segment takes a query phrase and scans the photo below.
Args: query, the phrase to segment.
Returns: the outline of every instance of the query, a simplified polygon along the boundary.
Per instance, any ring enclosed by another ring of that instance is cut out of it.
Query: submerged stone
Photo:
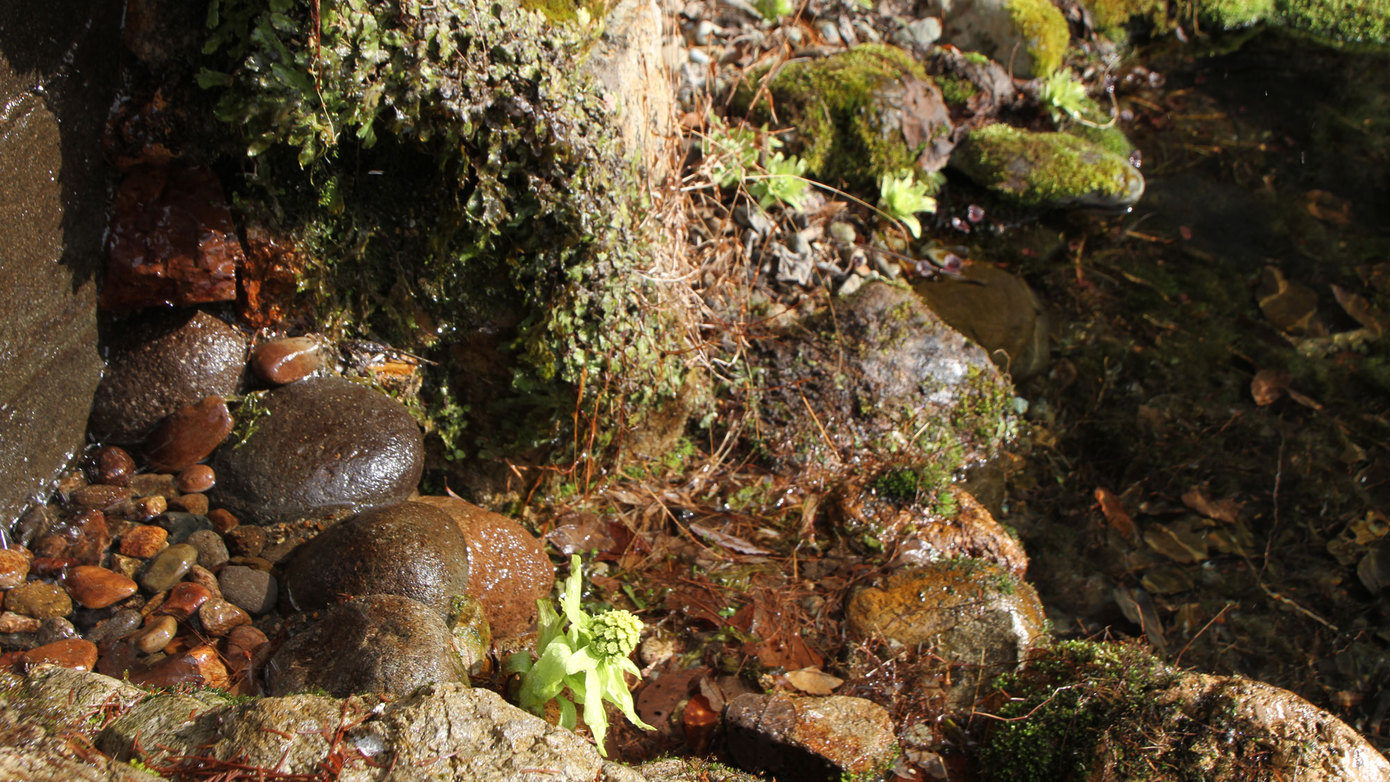
[[[1144,178],[1128,161],[1096,144],[1069,134],[1036,132],[995,123],[969,133],[951,156],[951,166],[982,186],[1006,199],[1022,205],[1053,208],[1073,206],[1116,208],[1132,205],[1144,194]]]

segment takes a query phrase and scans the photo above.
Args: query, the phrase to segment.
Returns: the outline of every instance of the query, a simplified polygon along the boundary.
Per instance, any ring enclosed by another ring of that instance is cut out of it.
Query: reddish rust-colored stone
[[[176,483],[179,490],[184,493],[201,493],[207,491],[215,486],[215,473],[212,467],[204,464],[195,464],[183,469],[176,477]]]
[[[25,616],[9,611],[0,612],[0,633],[23,633],[36,632],[41,626],[41,620],[31,617]]]
[[[212,593],[204,586],[188,581],[177,583],[170,591],[159,609],[159,613],[173,616],[179,619],[186,619],[199,610],[204,603],[213,597]]]
[[[184,469],[207,457],[231,433],[234,423],[225,401],[221,397],[209,396],[196,403],[184,406],[163,420],[145,440],[145,451],[152,469],[174,472]]]
[[[188,494],[182,494],[174,498],[170,501],[172,505],[187,512],[202,515],[207,515],[210,508],[210,503],[207,495],[199,493],[192,493]]]
[[[95,566],[82,565],[73,568],[69,571],[65,582],[70,596],[86,608],[95,609],[106,608],[134,594],[139,589],[132,579],[107,569]]]
[[[206,515],[212,523],[216,531],[220,533],[225,533],[239,526],[239,519],[229,511],[219,508],[208,511]]]
[[[199,616],[207,632],[213,636],[219,637],[227,635],[234,627],[251,624],[251,617],[245,611],[231,603],[221,599],[213,598],[204,603],[199,610]]]
[[[286,384],[303,378],[317,370],[321,364],[319,342],[311,337],[287,337],[268,341],[257,346],[251,355],[250,364],[257,375],[268,382],[279,384]]]
[[[141,671],[130,670],[129,681],[140,686],[149,687],[168,687],[180,684],[189,684],[223,688],[229,681],[226,667],[219,661],[216,648],[207,644],[192,648],[182,655],[172,657],[149,669]]]
[[[273,237],[259,225],[248,226],[246,241],[247,250],[237,304],[239,316],[253,328],[262,328],[280,324],[294,308],[300,274],[304,264],[298,247],[287,238]]]
[[[20,547],[13,547],[6,549],[0,550],[0,590],[10,589],[23,584],[29,572],[33,556],[27,550]]]
[[[98,657],[98,650],[95,644],[81,639],[65,639],[41,646],[28,651],[23,655],[23,662],[28,665],[35,665],[47,663],[82,671],[89,671],[95,667]]]
[[[121,554],[132,557],[149,558],[154,556],[167,547],[168,531],[162,528],[152,525],[139,525],[128,530],[121,538],[118,549]]]
[[[117,446],[107,446],[97,450],[92,456],[92,476],[95,483],[117,486],[126,486],[136,471],[136,464],[128,452]]]
[[[130,310],[153,306],[182,305],[233,300],[236,296],[236,270],[245,260],[219,181],[209,169],[183,166],[141,165],[133,167],[118,186],[109,227],[107,270],[100,301],[103,310]]]

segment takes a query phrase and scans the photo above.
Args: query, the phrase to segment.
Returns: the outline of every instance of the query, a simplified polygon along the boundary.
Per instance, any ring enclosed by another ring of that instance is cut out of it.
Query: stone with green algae
[[[1094,143],[1068,134],[1035,132],[995,123],[971,132],[957,147],[951,158],[951,165],[972,180],[1005,199],[1024,206],[1037,207],[1086,206],[1104,208],[1120,208],[1137,202],[1144,192],[1144,178],[1127,160]]]
[[[1028,79],[1048,76],[1061,65],[1070,41],[1069,27],[1061,11],[1048,0],[933,0],[926,13],[943,16],[944,24],[942,40],[964,50],[977,51],[1004,65],[1015,77]]]

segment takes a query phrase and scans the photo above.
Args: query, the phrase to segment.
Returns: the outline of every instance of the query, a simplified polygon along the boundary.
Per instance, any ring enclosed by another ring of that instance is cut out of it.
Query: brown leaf
[[[1112,492],[1102,487],[1098,487],[1095,491],[1095,496],[1106,519],[1110,526],[1125,537],[1133,540],[1137,534],[1137,529],[1132,519],[1123,507],[1118,497]]]
[[[1292,374],[1287,369],[1260,369],[1251,381],[1251,391],[1253,399],[1258,406],[1267,406],[1278,400],[1288,388],[1292,380]]]
[[[811,695],[829,695],[838,687],[843,684],[844,680],[824,672],[817,667],[808,667],[797,670],[789,671],[785,676],[789,683],[797,689]]]
[[[1346,290],[1334,284],[1331,288],[1337,301],[1346,313],[1368,330],[1377,338],[1383,335],[1384,331],[1385,316],[1364,297]]]
[[[1303,193],[1302,200],[1306,211],[1316,219],[1344,228],[1352,222],[1350,202],[1329,192],[1315,189]]]
[[[1313,410],[1322,410],[1323,406],[1315,400],[1290,388],[1287,392],[1290,398],[1297,403]]]
[[[689,525],[690,530],[708,542],[714,543],[741,554],[762,556],[771,555],[771,551],[757,546],[741,538],[714,529],[698,523],[693,523]]]
[[[1182,502],[1189,508],[1209,518],[1230,523],[1236,523],[1239,510],[1241,506],[1231,498],[1215,501],[1206,496],[1200,488],[1193,488],[1181,496]]]

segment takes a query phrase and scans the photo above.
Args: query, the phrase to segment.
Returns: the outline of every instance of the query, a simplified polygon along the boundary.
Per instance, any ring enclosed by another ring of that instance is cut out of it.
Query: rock
[[[124,555],[133,557],[146,558],[152,557],[164,550],[167,546],[168,531],[162,527],[151,525],[138,525],[127,530],[121,537],[118,550]]]
[[[728,751],[734,762],[746,770],[765,773],[785,779],[837,781],[862,774],[867,778],[881,773],[898,753],[892,722],[887,710],[869,700],[843,696],[813,697],[749,694],[734,697],[725,707],[724,718]]]
[[[217,508],[209,511],[205,514],[213,525],[213,528],[220,533],[226,534],[230,531],[239,527],[240,523],[238,518],[227,510],[221,508]]]
[[[759,377],[758,422],[755,445],[768,455],[769,466],[779,470],[835,470],[861,459],[866,451],[889,455],[908,464],[928,465],[939,474],[950,475],[965,462],[988,457],[1010,431],[1012,389],[981,349],[944,324],[909,290],[874,281],[845,299],[832,302],[833,312],[819,312],[773,339],[757,340],[749,356]],[[959,448],[942,448],[941,443],[960,444]]]
[[[732,769],[720,763],[702,758],[682,757],[671,757],[644,763],[635,767],[635,771],[651,782],[763,782],[763,777]]]
[[[176,509],[196,515],[206,516],[210,510],[210,502],[207,495],[199,493],[181,494],[170,500],[170,505]]]
[[[320,342],[312,337],[287,337],[268,341],[259,345],[253,350],[250,361],[251,366],[256,375],[267,382],[279,385],[287,384],[306,377],[319,369],[322,364]]]
[[[170,657],[148,669],[130,671],[127,676],[131,682],[148,688],[173,687],[182,684],[214,688],[225,688],[229,682],[228,674],[215,647],[208,645],[202,645],[189,649],[185,654]]]
[[[95,667],[98,657],[98,651],[96,645],[88,641],[80,639],[65,639],[43,645],[30,650],[24,654],[23,661],[28,665],[50,664],[81,671],[90,671]]]
[[[167,531],[169,544],[181,544],[186,542],[190,536],[199,531],[213,529],[213,524],[207,516],[186,512],[169,511],[155,521]]]
[[[62,518],[51,526],[48,533],[35,543],[34,553],[40,557],[61,558],[80,564],[95,565],[103,558],[111,543],[111,537],[105,514],[99,510],[83,510],[71,516]]]
[[[213,597],[222,597],[220,586],[218,582],[217,577],[211,570],[200,565],[195,564],[190,570],[185,580],[190,583],[195,583],[208,590]]]
[[[252,618],[244,610],[225,600],[217,598],[212,598],[202,604],[198,613],[203,626],[209,634],[215,637],[222,637],[227,635],[233,628],[250,624]]]
[[[39,630],[34,637],[38,645],[44,645],[64,640],[79,638],[79,634],[71,621],[62,617],[52,617],[42,620]]]
[[[433,609],[408,598],[392,595],[375,594],[355,598],[323,611],[307,628],[285,641],[267,663],[264,674],[268,693],[280,695],[320,688],[332,694],[347,695],[360,692],[405,695],[422,685],[435,682],[467,682],[467,675],[452,645],[451,636],[440,615]]]
[[[109,642],[124,639],[140,628],[142,618],[138,610],[125,608],[118,611],[110,617],[98,623],[87,635],[87,639],[99,645]]]
[[[235,527],[223,533],[224,539],[228,546],[229,553],[235,556],[255,557],[265,548],[268,538],[263,527],[252,525]]]
[[[100,567],[83,565],[73,568],[69,571],[65,581],[70,596],[86,608],[95,609],[105,608],[134,594],[139,589],[134,580],[115,572]]]
[[[150,496],[161,496],[167,498],[173,497],[179,494],[174,476],[164,473],[141,473],[130,477],[130,489],[136,497]]]
[[[446,625],[450,631],[454,647],[464,668],[471,674],[487,673],[489,664],[488,655],[492,647],[493,634],[481,603],[471,595],[461,595],[454,598],[450,613],[446,618]]]
[[[415,488],[423,469],[423,439],[418,426],[403,405],[368,387],[338,378],[309,378],[266,393],[260,404],[265,413],[252,433],[239,447],[219,449],[212,464],[219,478],[213,500],[239,516],[266,524],[300,517],[345,514],[404,500]]]
[[[181,580],[196,562],[198,554],[197,549],[187,543],[181,543],[168,547],[153,559],[140,579],[140,584],[147,592],[156,593],[169,589]]]
[[[245,366],[246,338],[235,329],[207,313],[182,310],[145,316],[123,327],[109,345],[107,369],[93,403],[90,426],[93,436],[103,442],[123,444],[141,442],[159,422],[180,408],[210,396],[229,396],[236,391]]]
[[[215,571],[222,567],[230,559],[227,547],[221,536],[212,529],[195,531],[186,540],[187,545],[192,545],[198,552],[197,564],[211,571]]]
[[[91,457],[92,469],[92,482],[115,486],[127,486],[136,471],[135,461],[126,450],[116,446],[105,446],[94,452]]]
[[[7,634],[32,633],[37,632],[41,626],[41,620],[9,611],[0,612],[0,633]]]
[[[205,492],[215,486],[215,473],[210,466],[201,464],[193,464],[180,471],[176,477],[176,484],[181,493],[198,493]]]
[[[32,559],[32,555],[27,550],[15,547],[0,550],[0,590],[11,589],[24,583],[29,571]]]
[[[1070,42],[1070,35],[1066,19],[1058,9],[1046,0],[934,0],[927,5],[924,13],[943,18],[942,40],[964,51],[977,51],[1001,63],[1020,79],[1047,77],[1060,65]]]
[[[166,512],[168,508],[168,501],[163,496],[155,496],[138,498],[133,501],[134,514],[131,518],[135,520],[147,521]]]
[[[186,620],[199,610],[204,603],[213,598],[214,594],[203,585],[185,581],[176,584],[170,589],[168,595],[159,606],[158,613],[170,615],[180,620]]]
[[[174,639],[178,630],[178,622],[173,616],[164,615],[152,617],[146,627],[131,639],[131,644],[139,651],[144,654],[151,654],[163,650]]]
[[[516,521],[454,497],[422,496],[413,501],[434,506],[448,513],[462,533],[467,547],[468,567],[468,591],[481,603],[493,635],[499,639],[523,635],[533,629],[536,616],[536,601],[549,595],[554,586],[555,576],[554,567],[545,552],[543,542],[528,532]]]
[[[177,472],[198,462],[210,455],[231,433],[234,423],[225,401],[219,396],[208,396],[198,402],[181,407],[159,423],[146,439],[144,445],[145,454],[151,468],[160,471]]]
[[[880,176],[916,167],[929,172],[944,167],[951,149],[952,126],[942,93],[910,53],[889,45],[868,44],[821,58],[798,58],[778,66],[774,78],[765,86],[766,98],[755,101],[762,72],[754,70],[734,95],[735,112],[751,111],[754,123],[770,121],[769,102],[775,106],[779,122],[796,130],[787,140],[818,180],[830,182],[842,180],[860,188],[877,189]]]
[[[965,266],[960,275],[946,276],[918,283],[914,288],[936,315],[953,328],[982,347],[1000,368],[1008,372],[1015,381],[1026,379],[1045,367],[1048,359],[1048,324],[1045,312],[1034,293],[1022,279],[989,263],[973,263]]]
[[[406,502],[358,514],[341,522],[300,546],[284,570],[284,591],[287,604],[293,611],[308,611],[332,605],[346,595],[388,594],[406,597],[432,607],[442,616],[449,613],[452,597],[469,592],[469,551],[463,534],[448,514],[432,506],[415,502]]]
[[[165,693],[150,695],[124,711],[99,731],[94,743],[99,750],[122,762],[135,759],[154,764],[171,757],[190,756],[215,742],[218,727],[217,718],[228,709],[226,701],[210,693]]]
[[[275,578],[271,573],[240,565],[229,565],[218,572],[218,582],[224,599],[253,615],[266,614],[274,608],[278,598],[278,586]]]
[[[73,491],[68,498],[72,507],[78,510],[96,510],[104,513],[108,512],[119,515],[121,510],[130,502],[132,494],[130,488],[95,484],[80,487]]]
[[[22,615],[42,619],[57,616],[66,616],[72,612],[72,602],[65,590],[55,584],[39,581],[31,581],[5,593],[4,609]]]
[[[950,165],[981,186],[1006,199],[1025,206],[1052,208],[1083,206],[1103,208],[1120,208],[1136,203],[1144,192],[1144,179],[1137,169],[1125,159],[1092,142],[1068,134],[1029,131],[1000,124],[993,124],[970,132],[954,150]]]
[[[244,262],[244,255],[218,179],[210,169],[179,164],[163,165],[141,164],[130,169],[117,187],[109,226],[108,257],[100,304],[104,310],[125,311],[158,306],[183,306],[236,299],[236,269]]]

